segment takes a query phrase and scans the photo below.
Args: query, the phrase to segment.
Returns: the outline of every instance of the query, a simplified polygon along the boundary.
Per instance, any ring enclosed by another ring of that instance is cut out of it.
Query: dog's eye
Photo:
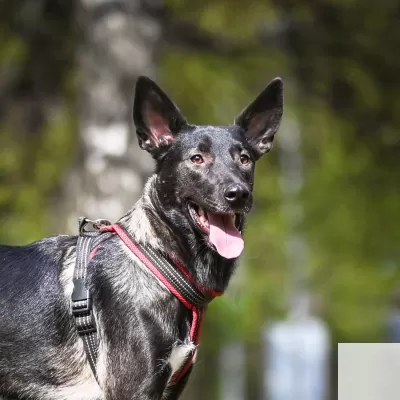
[[[204,160],[202,156],[197,154],[198,155],[195,155],[191,157],[191,161],[195,164],[200,164],[204,163]]]
[[[244,154],[243,154],[240,156],[240,160],[243,165],[244,163],[244,165],[249,163],[250,161],[250,159],[248,155]]]

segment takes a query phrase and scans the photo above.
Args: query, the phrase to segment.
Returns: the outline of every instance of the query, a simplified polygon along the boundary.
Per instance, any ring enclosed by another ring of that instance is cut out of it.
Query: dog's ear
[[[135,96],[133,112],[133,118],[139,142],[140,147],[148,151],[154,156],[158,154],[170,144],[171,144],[178,132],[187,125],[186,120],[171,99],[150,79],[141,75],[137,81],[135,91]]]
[[[276,78],[271,81],[252,103],[247,106],[235,120],[235,124],[242,128],[248,141],[253,148],[255,152],[257,159],[267,152],[271,150],[275,134],[279,127],[283,113],[283,84],[281,78]]]

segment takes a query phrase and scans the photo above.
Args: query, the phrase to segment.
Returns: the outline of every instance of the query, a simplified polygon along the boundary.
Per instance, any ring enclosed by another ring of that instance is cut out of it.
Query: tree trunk
[[[81,35],[78,50],[78,62],[80,73],[78,110],[79,122],[79,153],[74,166],[66,178],[60,203],[57,207],[62,216],[61,225],[65,221],[63,228],[70,232],[77,232],[77,217],[83,215],[93,219],[104,218],[115,221],[130,209],[139,196],[145,180],[151,172],[153,165],[151,158],[138,147],[132,123],[132,110],[134,85],[137,77],[142,74],[152,77],[155,75],[155,60],[161,34],[161,27],[159,22],[145,13],[139,0],[121,0],[115,1],[93,0],[79,0],[78,23]]]

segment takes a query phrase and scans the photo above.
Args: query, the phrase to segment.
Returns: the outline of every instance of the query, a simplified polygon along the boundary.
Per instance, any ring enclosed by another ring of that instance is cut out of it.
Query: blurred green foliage
[[[48,226],[50,215],[51,200],[62,181],[62,177],[73,159],[72,154],[77,137],[75,103],[76,92],[74,83],[75,47],[71,5],[58,0],[49,3],[25,1],[0,2],[0,224],[8,228],[0,230],[0,242],[17,243],[32,241],[48,233]]]
[[[228,124],[273,76],[282,76],[287,83],[286,114],[295,118],[301,130],[305,183],[299,198],[304,208],[304,220],[294,229],[305,237],[307,245],[307,273],[310,290],[321,300],[323,317],[329,322],[334,341],[383,341],[386,314],[390,296],[399,279],[400,200],[400,54],[400,3],[394,0],[381,0],[378,4],[369,0],[285,0],[267,1],[255,0],[245,3],[241,0],[188,1],[168,0],[167,4],[175,18],[192,24],[217,40],[221,38],[249,50],[238,53],[176,48],[170,43],[164,43],[164,50],[159,61],[159,80],[193,123]],[[76,150],[75,77],[74,51],[77,39],[73,36],[72,12],[59,2],[49,12],[52,18],[42,19],[41,29],[28,25],[15,6],[4,4],[0,7],[0,222],[8,228],[0,232],[1,242],[26,242],[45,235],[51,198],[56,192]],[[283,213],[278,156],[279,133],[275,150],[259,162],[255,187],[255,209],[248,222],[243,278],[226,297],[212,303],[205,328],[206,334],[202,347],[209,360],[196,370],[197,380],[205,376],[212,363],[216,364],[215,353],[223,341],[244,339],[254,368],[261,327],[269,320],[283,317],[287,313],[289,270],[284,248],[289,226]],[[279,32],[270,40],[260,40],[259,32]],[[217,390],[216,384],[209,385],[209,396]]]

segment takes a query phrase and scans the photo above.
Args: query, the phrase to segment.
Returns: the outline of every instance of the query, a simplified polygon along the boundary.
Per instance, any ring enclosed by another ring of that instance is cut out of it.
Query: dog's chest
[[[190,342],[191,343],[187,343],[176,345],[173,348],[168,359],[168,362],[171,368],[171,377],[177,372],[181,370],[196,347],[194,343]],[[193,360],[194,363],[194,357]]]
[[[22,398],[28,398],[46,400],[100,400],[104,399],[103,394],[99,386],[93,376],[88,376],[86,372],[81,376],[77,376],[68,384],[60,386],[43,385],[43,386],[32,384],[21,387],[21,393],[24,397]],[[0,400],[4,399],[0,395]],[[5,397],[4,400],[8,400]]]
[[[76,385],[68,386],[61,388],[49,393],[50,394],[49,398],[62,400],[98,400],[103,399],[103,395],[101,390],[97,383],[94,379],[87,379],[87,381],[80,383]],[[53,395],[55,397],[51,397]]]

